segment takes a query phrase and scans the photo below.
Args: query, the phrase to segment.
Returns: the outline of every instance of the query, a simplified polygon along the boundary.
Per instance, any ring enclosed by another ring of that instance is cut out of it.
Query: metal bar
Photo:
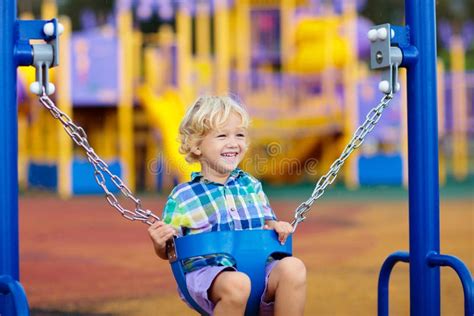
[[[474,315],[474,285],[472,277],[469,271],[464,263],[460,260],[454,256],[438,254],[434,252],[428,255],[427,260],[429,264],[437,266],[448,266],[455,270],[462,284],[464,297],[465,316],[470,316]]]
[[[13,303],[14,311],[13,315],[29,316],[29,305],[23,288],[20,283],[9,276],[4,275],[0,277],[0,294],[5,295],[11,295]],[[10,309],[10,312],[7,311],[5,314],[10,316],[12,314]]]
[[[439,267],[429,266],[425,257],[432,251],[439,253],[439,198],[438,165],[437,111],[436,56],[435,0],[406,0],[405,5],[406,23],[409,28],[411,45],[418,49],[418,58],[416,62],[408,66],[408,91],[408,157],[409,189],[410,275],[410,307],[411,315],[430,315],[434,316],[440,314],[440,282]]]
[[[382,266],[379,274],[378,291],[378,316],[384,316],[389,314],[389,285],[390,275],[393,268],[397,262],[409,262],[409,256],[410,256],[408,252],[395,252],[386,258]]]
[[[17,158],[18,151],[17,136],[18,130],[17,121],[17,105],[16,100],[17,96],[16,87],[17,80],[16,69],[16,63],[14,57],[16,11],[16,1],[0,1],[0,108],[0,186],[1,190],[0,195],[0,275],[8,276],[15,280],[19,280],[19,257],[18,222],[18,181]],[[14,299],[11,294],[0,294],[0,315],[14,315]]]
[[[9,275],[18,281],[19,275],[18,227],[18,186],[17,157],[18,152],[17,137],[17,105],[16,101],[17,97],[16,86],[17,81],[16,68],[16,63],[14,57],[15,34],[14,30],[16,18],[16,1],[0,1],[0,8],[0,59],[0,136],[0,191],[0,275]]]

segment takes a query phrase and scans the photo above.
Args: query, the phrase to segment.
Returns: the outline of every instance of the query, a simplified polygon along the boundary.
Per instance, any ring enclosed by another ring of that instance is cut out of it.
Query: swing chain
[[[43,86],[43,92],[39,99],[40,103],[47,109],[54,118],[60,121],[64,129],[74,142],[86,151],[86,155],[88,160],[94,168],[94,176],[96,181],[105,193],[106,199],[110,205],[116,209],[125,218],[132,221],[138,220],[149,225],[161,219],[150,210],[142,208],[140,199],[134,196],[131,191],[124,183],[121,178],[111,172],[107,163],[98,156],[90,145],[85,130],[81,127],[75,124],[70,117],[59,109],[49,97]],[[117,198],[107,187],[104,172],[108,175],[113,183],[127,199],[132,200],[136,208],[132,211],[122,206]]]
[[[302,203],[296,208],[295,213],[294,220],[292,221],[293,231],[294,232],[299,223],[304,221],[314,202],[324,194],[326,187],[334,182],[342,166],[346,160],[354,150],[361,146],[364,141],[367,134],[372,131],[380,119],[383,112],[393,98],[393,94],[389,93],[384,96],[376,107],[372,108],[370,112],[367,114],[366,119],[363,124],[358,127],[352,138],[339,157],[333,163],[330,167],[328,172],[319,179],[309,199]]]
[[[160,218],[149,210],[142,209],[140,199],[136,198],[120,178],[109,170],[107,163],[100,158],[89,144],[87,135],[83,128],[75,124],[70,117],[59,109],[49,97],[43,87],[43,93],[39,99],[41,104],[47,109],[54,118],[59,120],[67,133],[75,143],[83,148],[86,152],[88,160],[94,168],[94,176],[97,183],[103,190],[106,195],[106,199],[110,205],[116,209],[124,217],[129,220],[133,221],[137,220],[146,223],[150,225]],[[306,215],[316,200],[324,194],[326,187],[334,182],[343,164],[353,151],[362,145],[367,134],[371,132],[380,119],[383,112],[393,98],[393,93],[384,95],[380,103],[369,112],[363,124],[357,129],[348,145],[344,149],[340,157],[333,162],[328,172],[319,179],[309,199],[299,205],[295,211],[294,221],[292,221],[293,231],[295,231],[298,224],[306,219]],[[123,207],[119,202],[117,198],[107,187],[104,172],[108,174],[112,182],[121,192],[125,197],[131,200],[135,203],[135,210],[131,211]]]

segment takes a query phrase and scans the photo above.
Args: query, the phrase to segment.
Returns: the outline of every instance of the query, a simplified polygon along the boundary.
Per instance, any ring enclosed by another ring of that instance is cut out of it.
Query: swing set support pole
[[[396,252],[388,257],[380,270],[378,292],[378,316],[389,315],[388,293],[390,273],[397,262],[409,262],[410,284],[410,315],[440,316],[440,266],[449,266],[457,273],[463,286],[466,316],[474,315],[474,285],[471,274],[462,261],[452,256],[440,254],[439,183],[437,96],[436,16],[434,0],[405,0],[406,26],[389,28],[390,39],[401,49],[403,55],[401,67],[406,67],[408,79],[407,84],[408,107],[407,111],[408,145],[409,217],[409,252]],[[372,48],[383,57],[387,50],[376,41],[381,38],[378,34],[381,28],[387,29],[388,24],[374,27],[377,31],[377,39],[373,36],[375,31],[369,32],[369,37],[373,43],[371,50],[371,62],[373,61]]]
[[[16,69],[14,62],[14,44],[15,42],[14,27],[16,19],[16,1],[1,1],[0,6],[0,50],[0,159],[0,239],[0,275],[9,275],[18,281],[19,276],[18,259],[19,255],[18,246],[18,184],[17,157],[18,153],[17,138],[17,99],[16,84],[17,80]]]
[[[0,315],[29,315],[29,308],[27,299],[23,288],[19,282],[19,229],[18,206],[18,116],[17,91],[17,67],[33,65],[34,48],[30,43],[30,39],[40,39],[49,40],[57,38],[57,23],[55,19],[48,21],[35,20],[31,21],[23,21],[17,20],[17,0],[0,1],[0,63],[0,185],[1,190],[0,195]],[[45,23],[53,23],[55,31],[54,37],[45,35]],[[36,58],[41,61],[42,56]],[[44,84],[48,80],[42,80]],[[53,49],[58,47],[53,45]]]
[[[406,23],[410,33],[410,43],[418,50],[418,58],[415,62],[407,66],[408,126],[409,223],[410,260],[410,309],[411,315],[440,315],[440,270],[438,266],[431,266],[427,261],[428,254],[432,252],[439,253],[440,248],[439,227],[439,193],[437,116],[436,47],[435,4],[434,0],[405,0]]]
[[[17,141],[18,137],[17,114],[17,77],[16,70],[17,66],[14,60],[16,9],[16,1],[0,1],[0,8],[0,124],[0,200],[0,315],[15,315],[14,310],[18,310],[15,300],[13,288],[17,289],[17,286],[11,286],[19,280],[18,196],[18,148]]]
[[[410,253],[397,252],[388,257],[384,263],[379,275],[378,312],[379,316],[388,315],[388,285],[390,273],[395,263],[400,261],[409,263],[410,281],[410,315],[440,316],[440,266],[449,266],[457,273],[463,286],[465,304],[465,315],[474,315],[474,296],[472,276],[464,263],[455,257],[440,254],[439,189],[437,98],[436,45],[436,17],[434,0],[405,0],[406,28],[408,32],[409,46],[402,47],[403,59],[402,66],[406,67],[408,79],[407,83],[408,107],[407,113],[408,129],[409,216],[409,233]]]

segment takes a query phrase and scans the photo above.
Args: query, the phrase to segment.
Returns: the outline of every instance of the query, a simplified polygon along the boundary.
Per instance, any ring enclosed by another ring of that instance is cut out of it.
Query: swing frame
[[[402,256],[389,256],[390,267],[399,261],[410,263],[410,310],[412,315],[440,315],[440,266],[450,266],[458,273],[464,289],[465,315],[474,315],[474,296],[472,276],[465,265],[456,257],[440,254],[439,221],[438,143],[437,135],[436,78],[436,45],[435,4],[434,0],[405,0],[407,42],[405,46],[400,45],[403,55],[402,67],[406,67],[408,71],[408,112],[409,194],[409,222],[410,252]],[[29,23],[17,19],[16,0],[0,1],[0,38],[5,39],[0,42],[0,69],[3,73],[0,77],[0,120],[0,148],[0,171],[1,176],[0,213],[0,276],[9,276],[16,282],[19,278],[18,197],[18,152],[17,97],[16,93],[17,75],[17,67],[33,65],[33,49],[21,35],[29,38],[37,36],[46,39],[41,28],[47,21],[37,21]],[[27,305],[26,296],[22,298],[10,290],[5,294],[0,292],[0,313],[13,314],[15,310],[8,295],[13,295]],[[11,284],[10,278],[0,278],[2,290],[10,288],[4,284]],[[379,304],[388,305],[388,294],[381,297],[379,292]],[[388,280],[391,269],[386,269],[380,277]],[[384,316],[388,309],[379,310],[379,314]],[[148,211],[143,211],[142,218],[148,216]]]

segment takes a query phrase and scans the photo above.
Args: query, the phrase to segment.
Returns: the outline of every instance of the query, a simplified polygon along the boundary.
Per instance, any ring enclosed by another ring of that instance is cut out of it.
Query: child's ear
[[[201,151],[199,147],[195,147],[192,151],[195,155],[199,156],[201,155]]]

